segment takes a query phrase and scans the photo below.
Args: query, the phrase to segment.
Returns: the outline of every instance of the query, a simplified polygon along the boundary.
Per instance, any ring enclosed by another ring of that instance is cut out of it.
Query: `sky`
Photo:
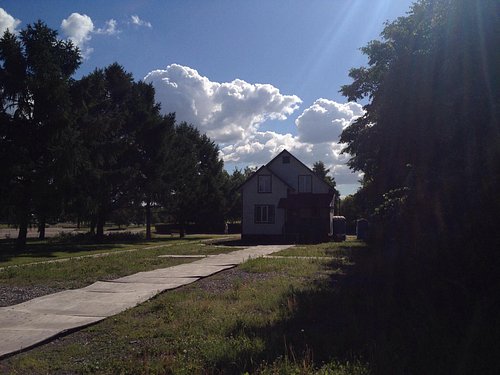
[[[350,171],[346,165],[349,155],[339,153],[343,146],[337,142],[342,130],[363,114],[362,103],[349,103],[339,92],[341,86],[350,83],[349,69],[367,64],[367,58],[359,50],[371,40],[379,39],[384,23],[405,15],[414,0],[204,0],[0,0],[0,33],[8,28],[17,32],[27,25],[40,19],[58,32],[61,38],[71,40],[82,50],[83,62],[75,76],[76,80],[98,68],[117,62],[137,79],[152,83],[156,91],[156,98],[165,113],[175,112],[177,120],[190,122],[217,143],[226,168],[230,173],[236,168],[264,165],[285,148],[309,166],[320,159],[329,168],[342,195],[354,193],[359,186],[359,175]]]

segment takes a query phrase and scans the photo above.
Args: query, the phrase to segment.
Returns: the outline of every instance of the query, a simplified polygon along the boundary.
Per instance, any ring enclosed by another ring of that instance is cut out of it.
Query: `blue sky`
[[[405,15],[413,0],[384,0],[242,1],[237,0],[211,1],[191,0],[147,1],[109,0],[105,1],[55,0],[0,0],[0,32],[7,27],[21,29],[27,24],[40,19],[59,32],[62,38],[72,38],[86,55],[76,78],[117,61],[137,79],[145,79],[156,87],[158,100],[165,112],[176,111],[178,120],[192,122],[219,144],[226,167],[230,172],[235,166],[262,165],[285,147],[308,165],[322,159],[331,170],[343,194],[353,193],[357,186],[358,176],[349,172],[345,165],[348,155],[339,155],[338,136],[342,129],[362,113],[360,106],[349,102],[338,92],[342,84],[349,83],[348,72],[350,68],[366,64],[366,59],[358,50],[369,41],[379,38],[384,22]]]

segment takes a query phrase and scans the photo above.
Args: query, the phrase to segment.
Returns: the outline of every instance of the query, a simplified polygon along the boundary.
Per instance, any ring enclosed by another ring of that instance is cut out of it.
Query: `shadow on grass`
[[[184,241],[188,242],[201,240],[208,237],[201,236],[180,238],[178,237],[166,237],[156,238],[146,241],[142,233],[111,233],[106,235],[99,241],[92,235],[88,233],[76,234],[65,234],[44,240],[32,239],[27,239],[26,248],[23,252],[18,252],[15,247],[15,240],[9,239],[0,239],[0,263],[9,261],[15,258],[22,258],[35,257],[51,259],[61,257],[55,253],[63,252],[69,254],[81,252],[100,252],[119,248],[134,244],[138,245],[151,244],[156,245],[167,244],[174,241]]]
[[[480,311],[467,307],[470,301],[457,289],[444,284],[438,277],[390,264],[379,255],[365,248],[347,248],[352,263],[348,265],[334,261],[327,266],[336,272],[306,292],[290,292],[283,303],[290,316],[273,325],[264,327],[236,326],[229,334],[233,336],[242,335],[261,338],[265,343],[266,350],[256,362],[255,354],[246,358],[243,352],[239,364],[223,363],[216,364],[217,368],[229,372],[241,370],[242,366],[248,371],[253,372],[252,363],[263,361],[271,363],[277,358],[284,355],[296,363],[308,363],[317,368],[331,361],[346,363],[358,362],[367,364],[373,374],[456,374],[499,373],[498,338],[498,295],[492,302],[474,304]]]

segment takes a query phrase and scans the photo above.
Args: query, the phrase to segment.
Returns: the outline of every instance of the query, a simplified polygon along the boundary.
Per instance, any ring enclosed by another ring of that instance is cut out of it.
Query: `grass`
[[[217,374],[221,373],[302,374],[367,374],[370,368],[356,351],[346,352],[338,343],[337,320],[343,320],[352,310],[341,312],[340,316],[332,315],[332,310],[325,308],[340,291],[330,283],[343,276],[345,270],[330,259],[268,259],[260,258],[248,261],[234,270],[221,273],[196,283],[161,295],[143,304],[88,328],[32,350],[5,360],[0,365],[0,371],[12,374],[62,374],[73,373],[92,374]],[[350,256],[351,249],[344,250],[341,256]]]
[[[95,243],[82,236],[81,241],[76,241],[73,236],[65,236],[49,239],[42,241],[33,239],[29,239],[27,243],[26,250],[20,253],[15,251],[13,240],[0,240],[0,267],[40,262],[51,260],[71,258],[133,249],[138,249],[165,244],[171,245],[184,244],[191,242],[198,242],[202,240],[220,237],[212,235],[189,235],[182,239],[175,237],[157,237],[150,241],[146,241],[139,235],[127,235],[109,236],[110,239],[104,243]]]
[[[270,374],[451,374],[500,373],[498,337],[499,328],[498,317],[499,296],[496,289],[484,294],[475,305],[471,305],[461,289],[451,284],[438,273],[429,273],[415,262],[408,263],[414,267],[400,267],[386,254],[368,248],[361,243],[351,239],[347,242],[305,246],[283,251],[281,255],[300,256],[315,254],[319,258],[262,258],[251,260],[232,270],[226,271],[185,287],[159,295],[146,303],[80,331],[0,362],[0,373],[17,374],[239,374],[243,373]]]
[[[63,262],[45,262],[15,267],[10,267],[0,270],[0,285],[25,286],[45,286],[65,289],[82,287],[98,280],[108,280],[138,272],[167,267],[195,260],[186,258],[182,259],[160,258],[159,255],[172,254],[181,254],[202,255],[233,251],[235,249],[205,245],[195,241],[174,241],[166,246],[147,249],[143,248],[137,251],[130,252],[118,251],[106,256],[99,257],[71,258]]]
[[[285,256],[316,257],[334,257],[343,256],[346,250],[365,247],[367,245],[362,241],[356,240],[354,236],[348,236],[348,242],[331,242],[312,245],[300,245],[272,254],[279,256]]]

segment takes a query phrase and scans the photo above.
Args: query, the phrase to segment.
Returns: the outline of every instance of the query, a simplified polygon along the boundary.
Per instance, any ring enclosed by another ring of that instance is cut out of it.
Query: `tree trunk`
[[[90,233],[91,235],[95,235],[96,225],[96,220],[95,215],[93,215],[90,221]]]
[[[39,220],[38,224],[39,240],[44,240],[46,231],[45,232],[46,226],[46,222],[45,218],[42,217],[37,220]]]
[[[184,238],[185,236],[185,224],[182,222],[181,221],[179,228],[179,234],[180,238]]]
[[[104,238],[104,231],[105,219],[105,215],[104,210],[100,209],[97,216],[97,221],[96,226],[97,228],[96,237],[98,241],[102,241]]]
[[[149,200],[146,204],[146,240],[151,240],[151,223],[152,219],[151,206]]]
[[[19,223],[19,231],[18,236],[16,242],[16,249],[17,251],[21,251],[25,249],[28,229],[28,219],[26,215]]]

